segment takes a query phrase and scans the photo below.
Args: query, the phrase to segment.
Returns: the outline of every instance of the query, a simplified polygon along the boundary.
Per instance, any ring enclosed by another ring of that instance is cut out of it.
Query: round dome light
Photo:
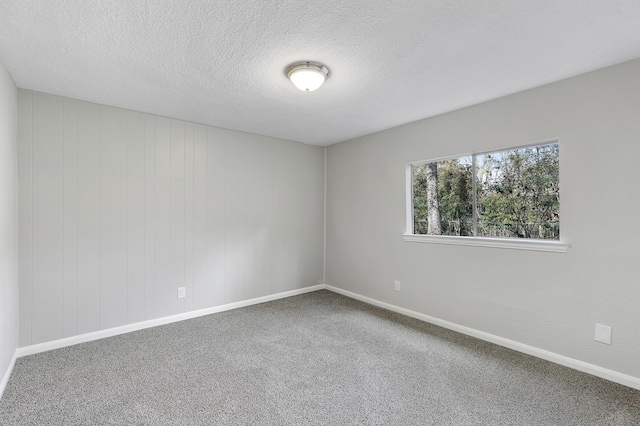
[[[313,91],[319,88],[329,76],[329,71],[327,67],[319,63],[307,61],[303,61],[292,64],[288,66],[285,72],[287,76],[297,88],[303,91]]]

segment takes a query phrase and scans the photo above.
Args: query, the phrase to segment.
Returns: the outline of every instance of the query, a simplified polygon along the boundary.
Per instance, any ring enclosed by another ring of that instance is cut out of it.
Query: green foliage
[[[414,229],[414,234],[427,234],[428,225],[427,221],[428,213],[427,185],[426,168],[426,163],[413,165],[413,177],[412,181],[413,199]]]
[[[472,170],[470,164],[463,164],[457,159],[438,162],[438,193],[440,220],[442,235],[472,235]],[[414,193],[414,233],[427,234],[427,216],[428,218],[425,164],[414,165],[413,189]]]
[[[559,239],[559,145],[551,145],[513,150],[478,157],[479,178],[478,187],[478,236],[507,236],[523,238]]]
[[[462,158],[437,162],[438,194],[440,221],[443,235],[473,235],[473,179],[476,175],[477,236],[549,239],[559,239],[559,145],[551,145],[517,149],[476,156],[476,173],[467,160]],[[426,186],[425,164],[413,165],[414,234],[426,234],[428,213]]]

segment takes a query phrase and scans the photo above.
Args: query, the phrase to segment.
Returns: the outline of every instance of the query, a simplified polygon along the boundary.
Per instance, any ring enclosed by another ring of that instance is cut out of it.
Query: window
[[[413,236],[466,237],[474,238],[540,240],[558,243],[560,238],[559,217],[560,207],[559,184],[559,143],[550,143],[543,145],[532,146],[411,164],[409,169],[410,185],[408,189],[410,204],[407,226]]]

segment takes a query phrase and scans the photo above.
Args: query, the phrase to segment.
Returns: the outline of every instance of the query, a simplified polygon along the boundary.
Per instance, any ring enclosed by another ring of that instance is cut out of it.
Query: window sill
[[[456,245],[485,247],[509,249],[554,252],[565,252],[569,249],[569,244],[553,240],[545,240],[496,238],[476,237],[443,236],[436,235],[403,234],[404,241],[409,242]]]

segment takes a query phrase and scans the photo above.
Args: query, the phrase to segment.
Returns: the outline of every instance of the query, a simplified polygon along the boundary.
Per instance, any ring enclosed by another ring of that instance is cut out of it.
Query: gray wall
[[[13,81],[4,65],[0,61],[0,382],[4,378],[17,346],[18,340],[18,242],[17,229],[18,225],[17,208],[17,159],[16,137],[17,91]]]
[[[327,284],[428,315],[640,378],[640,305],[640,284],[638,260],[640,256],[640,228],[637,215],[640,210],[639,171],[640,135],[640,60],[636,60],[500,99],[328,147],[327,156]],[[559,137],[561,149],[561,236],[571,247],[567,254],[403,242],[402,235],[405,230],[405,167],[408,162],[504,148]],[[611,346],[593,341],[596,321],[613,327],[613,341]],[[393,290],[393,279],[401,280],[401,292]]]
[[[89,332],[300,288],[317,284],[323,273],[323,219],[324,149],[320,147],[208,127],[140,113],[20,90],[18,94],[18,143],[20,242],[20,347]],[[176,293],[179,286],[186,286],[187,298],[178,299]]]

